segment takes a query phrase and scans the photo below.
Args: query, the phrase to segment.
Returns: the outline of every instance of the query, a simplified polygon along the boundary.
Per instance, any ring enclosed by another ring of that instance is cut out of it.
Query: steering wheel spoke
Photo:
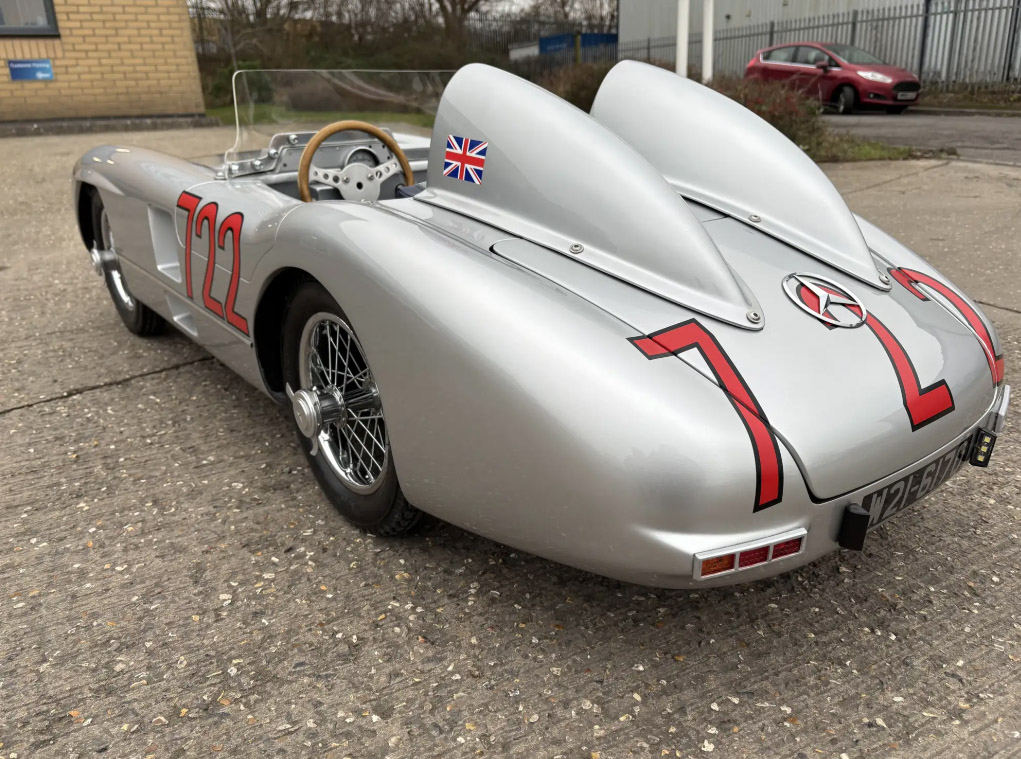
[[[310,180],[323,184],[330,185],[341,189],[341,171],[336,169],[321,169],[311,165],[309,174]]]
[[[399,162],[396,158],[376,167],[375,172],[376,179],[381,183],[400,170],[400,166]]]

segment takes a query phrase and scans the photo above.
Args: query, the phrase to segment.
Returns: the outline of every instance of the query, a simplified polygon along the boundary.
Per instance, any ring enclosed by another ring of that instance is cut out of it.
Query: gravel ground
[[[849,116],[829,115],[824,117],[831,128],[864,138],[892,144],[931,150],[954,148],[963,159],[1021,166],[1021,118],[1014,116],[974,114],[964,115],[922,113],[910,109],[902,114],[892,115],[877,111],[857,113]]]
[[[374,539],[346,525],[322,499],[281,411],[184,338],[136,339],[122,327],[76,236],[68,193],[72,160],[100,136],[0,139],[0,225],[7,241],[0,256],[0,757],[184,757],[201,756],[428,757],[700,757],[1016,756],[1021,753],[1019,447],[1012,420],[987,472],[967,468],[936,495],[875,533],[864,554],[842,553],[775,579],[744,587],[699,592],[655,590],[618,583],[547,562],[434,521],[409,540]],[[1019,361],[1021,252],[1015,230],[1021,204],[1021,170],[951,161],[828,167],[851,204],[927,256],[987,305],[1006,344],[1008,379]],[[119,134],[114,139],[197,157],[229,144],[229,133],[207,131]]]

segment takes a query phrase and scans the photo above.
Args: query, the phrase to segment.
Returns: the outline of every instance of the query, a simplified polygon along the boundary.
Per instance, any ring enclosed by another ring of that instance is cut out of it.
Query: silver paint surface
[[[758,308],[753,295],[739,283],[677,193],[641,155],[581,111],[543,89],[510,74],[475,63],[461,69],[449,83],[438,111],[429,160],[429,188],[418,198],[533,241],[670,300],[737,325],[757,329],[744,315]],[[489,142],[482,184],[475,184],[442,175],[447,134]],[[584,247],[579,253],[571,250],[577,243]]]
[[[658,67],[634,61],[624,61],[614,66],[601,85],[592,108],[592,117],[625,140],[658,169],[668,181],[684,195],[753,225],[877,288],[890,289],[882,283],[862,235],[843,199],[816,164],[797,146],[761,118],[729,98],[691,80],[678,77]]]
[[[781,241],[779,233],[682,199],[645,159],[589,117],[525,83],[515,83],[504,95],[552,129],[578,136],[587,151],[559,171],[522,177],[537,167],[530,120],[510,121],[491,146],[482,187],[436,182],[425,198],[362,203],[337,201],[301,204],[253,177],[216,181],[211,170],[151,151],[96,148],[76,168],[75,193],[83,182],[97,186],[109,212],[129,288],[136,297],[167,318],[187,308],[200,344],[268,394],[252,341],[201,306],[208,240],[195,241],[192,300],[182,283],[157,266],[149,208],[172,214],[178,234],[176,255],[183,256],[184,216],[175,203],[185,189],[244,217],[237,309],[252,325],[257,302],[277,274],[297,269],[315,278],[341,303],[363,345],[384,402],[396,471],[409,500],[440,518],[524,550],[609,576],[653,585],[689,587],[694,554],[802,528],[808,531],[804,552],[795,559],[699,583],[724,584],[767,576],[831,552],[844,506],[958,444],[997,404],[982,346],[968,327],[938,304],[920,302],[904,290],[864,286],[843,268],[868,268],[855,252],[852,263]],[[915,363],[922,385],[943,377],[953,390],[957,411],[911,434],[889,362],[874,339],[860,329],[831,331],[795,307],[783,293],[782,278],[799,271],[817,273],[852,289],[896,334]],[[694,317],[718,339],[755,393],[780,441],[785,493],[777,505],[753,514],[755,471],[747,432],[703,362],[687,357],[650,362],[628,340]],[[488,113],[491,83],[510,77],[472,66],[456,78],[441,105],[429,168],[436,175],[447,134],[494,140],[475,128],[501,129]],[[564,251],[575,241],[661,278],[663,288],[628,282],[624,267],[608,273]],[[939,275],[874,227],[861,223],[869,244],[885,261]],[[806,178],[793,158],[790,173],[771,178],[771,192],[819,185],[814,165]],[[234,262],[220,250],[211,293],[222,302]],[[744,315],[753,308],[764,316],[759,329],[749,329]]]

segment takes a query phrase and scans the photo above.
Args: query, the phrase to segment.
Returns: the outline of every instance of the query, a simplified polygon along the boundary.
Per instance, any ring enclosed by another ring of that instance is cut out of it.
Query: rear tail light
[[[799,537],[794,539],[788,540],[778,543],[773,546],[772,558],[777,559],[796,554],[801,550],[803,538]]]
[[[766,562],[769,558],[769,545],[747,551],[740,552],[738,564],[739,568],[743,568],[752,566]]]
[[[730,571],[734,569],[735,561],[735,554],[728,554],[701,561],[702,576],[706,576]]]
[[[803,552],[807,530],[800,528],[773,537],[701,553],[695,554],[695,580],[756,567],[794,556]]]

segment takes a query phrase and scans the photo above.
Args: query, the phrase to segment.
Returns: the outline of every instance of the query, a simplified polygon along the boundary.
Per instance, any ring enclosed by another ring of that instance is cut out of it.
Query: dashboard
[[[321,170],[340,170],[354,164],[361,164],[374,168],[393,159],[393,154],[382,142],[363,132],[349,131],[337,134],[327,139],[316,152],[311,165]],[[275,158],[275,166],[260,177],[263,182],[288,195],[298,197],[296,177],[300,159],[306,145],[315,133],[311,132],[278,133],[271,138],[268,156]],[[429,138],[401,134],[400,140],[418,180],[424,179],[429,143]],[[339,199],[339,194],[335,187],[312,182],[311,188],[314,199]],[[404,184],[399,172],[385,182],[383,197],[391,197],[399,183]]]

